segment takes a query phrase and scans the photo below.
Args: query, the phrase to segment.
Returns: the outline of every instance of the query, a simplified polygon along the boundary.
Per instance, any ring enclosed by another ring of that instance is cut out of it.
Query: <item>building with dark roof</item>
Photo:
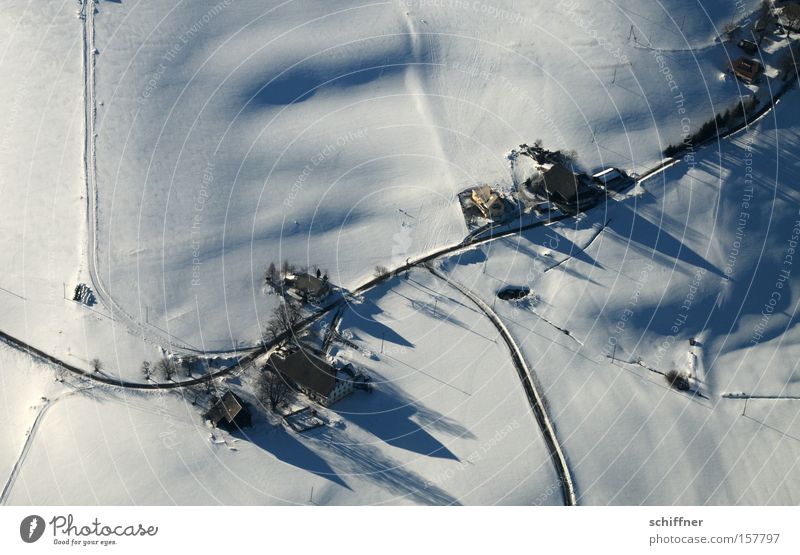
[[[763,68],[760,62],[745,57],[741,57],[733,62],[731,68],[735,76],[747,84],[755,83],[762,72]]]
[[[542,180],[545,193],[550,201],[571,209],[581,209],[595,201],[597,197],[596,192],[585,185],[579,176],[561,164],[555,164],[544,173]]]
[[[353,391],[353,381],[347,374],[339,372],[336,368],[310,349],[297,347],[293,350],[288,352],[277,352],[270,356],[267,365],[270,370],[278,373],[296,385],[298,389],[314,400],[325,406],[331,405]]]
[[[302,301],[317,301],[322,299],[327,295],[330,290],[330,285],[326,276],[320,277],[305,273],[287,275],[284,280],[284,284],[288,294]]]
[[[231,391],[227,391],[221,398],[218,398],[204,417],[207,420],[215,427],[226,429],[234,429],[248,427],[251,425],[251,417],[246,407],[244,402]]]

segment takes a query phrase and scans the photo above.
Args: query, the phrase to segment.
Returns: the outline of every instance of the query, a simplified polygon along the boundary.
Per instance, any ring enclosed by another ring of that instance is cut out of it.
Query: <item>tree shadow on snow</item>
[[[326,479],[349,490],[352,489],[324,458],[302,443],[297,435],[287,431],[281,427],[269,429],[262,425],[252,429],[248,429],[246,434],[237,431],[234,435],[241,435],[246,439],[283,462],[309,472]]]
[[[359,395],[357,399],[342,401],[337,407],[337,412],[373,435],[381,441],[395,447],[430,457],[460,460],[447,447],[432,435],[429,431],[438,431],[456,437],[472,439],[475,435],[455,420],[426,407],[417,401],[412,400],[389,382],[376,382],[377,385],[369,395]]]
[[[347,467],[348,475],[354,475],[380,486],[398,497],[410,499],[418,503],[430,505],[460,505],[457,500],[432,481],[410,470],[403,464],[387,456],[377,446],[360,443],[354,443],[339,430],[327,429],[314,437],[323,443],[329,451],[339,458],[342,465]]]
[[[341,325],[341,329],[351,328],[356,330],[360,330],[376,339],[395,344],[399,346],[413,348],[415,345],[402,336],[390,327],[375,320],[376,316],[385,312],[368,298],[364,298],[363,302],[359,303],[348,303],[348,311],[346,312]]]

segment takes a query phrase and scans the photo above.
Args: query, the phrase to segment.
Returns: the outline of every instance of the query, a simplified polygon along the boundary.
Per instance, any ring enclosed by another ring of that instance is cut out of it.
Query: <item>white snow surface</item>
[[[75,2],[0,3],[0,69],[14,78],[0,82],[7,109],[0,112],[1,330],[82,368],[100,356],[108,373],[137,380],[141,361],[159,357],[165,336],[181,347],[222,351],[254,343],[275,299],[261,292],[261,273],[270,261],[321,266],[336,284],[350,289],[370,278],[376,264],[391,266],[461,240],[467,232],[454,194],[478,182],[510,187],[516,176],[505,155],[523,141],[578,152],[578,164],[588,172],[611,164],[637,173],[660,162],[662,148],[679,140],[683,117],[695,128],[749,91],[720,73],[736,52],[719,44],[719,29],[759,2],[636,1],[490,2],[413,1],[159,2],[99,2],[94,19],[98,276],[125,316],[103,302],[89,308],[63,299],[78,282],[90,283],[86,197],[81,22]],[[468,250],[441,263],[450,276],[493,305],[520,346],[543,391],[582,504],[797,504],[798,450],[796,269],[786,262],[798,222],[798,93],[793,92],[752,128],[699,153],[695,165],[681,163],[586,215]],[[54,368],[1,345],[3,411],[1,467],[9,504],[245,504],[286,503],[561,504],[559,483],[506,348],[489,322],[453,289],[420,268],[371,290],[345,312],[342,323],[365,354],[339,346],[338,356],[365,367],[378,383],[374,393],[358,392],[325,412],[331,425],[298,435],[256,416],[255,428],[236,436],[207,428],[186,396],[54,382]],[[501,285],[529,285],[535,296],[518,309],[494,296]],[[686,369],[692,353],[695,395],[675,390],[660,373]],[[232,388],[249,383],[247,375],[230,377]]]
[[[731,105],[743,91],[735,81],[718,80],[728,55],[715,39],[715,30],[737,14],[732,3],[675,0],[643,6],[638,2],[489,3],[308,1],[163,4],[144,0],[119,4],[103,3],[96,18],[97,78],[98,249],[101,280],[127,313],[165,329],[180,342],[214,351],[254,342],[271,303],[260,292],[260,277],[269,261],[327,267],[334,283],[350,288],[369,278],[376,264],[390,265],[460,240],[467,232],[454,193],[482,181],[511,186],[508,150],[541,137],[548,147],[579,151],[579,162],[590,170],[605,163],[639,171],[660,160],[661,149],[681,136],[681,118],[689,117],[694,127]],[[674,83],[668,81],[652,49],[665,49],[664,63]],[[683,93],[685,114],[679,114],[676,95]],[[672,22],[673,13],[686,14],[686,22]],[[628,39],[633,24],[639,43]]]

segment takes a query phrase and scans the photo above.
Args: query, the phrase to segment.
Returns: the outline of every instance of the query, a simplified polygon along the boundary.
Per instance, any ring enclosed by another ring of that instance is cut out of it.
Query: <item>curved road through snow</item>
[[[491,322],[500,333],[508,347],[515,367],[518,372],[529,403],[545,440],[549,451],[563,491],[565,505],[577,506],[577,499],[574,483],[570,469],[551,420],[547,412],[543,394],[538,389],[532,369],[527,365],[519,348],[507,328],[497,314],[479,297],[469,289],[451,279],[431,266],[426,265],[426,269],[462,294],[478,307]]]

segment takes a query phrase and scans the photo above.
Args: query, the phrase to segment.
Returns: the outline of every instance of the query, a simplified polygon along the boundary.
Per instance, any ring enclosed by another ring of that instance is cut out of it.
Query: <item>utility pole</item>
[[[616,363],[615,362],[616,342],[613,346],[612,357],[612,364]]]
[[[381,354],[385,353],[384,352],[384,344],[385,332],[382,332],[381,339]]]
[[[742,416],[746,416],[746,411],[747,405],[749,398],[750,397],[745,397],[745,402],[744,407],[742,412]]]
[[[618,64],[614,66],[614,72],[612,80],[612,82],[610,83],[614,84],[615,82],[617,72]]]

